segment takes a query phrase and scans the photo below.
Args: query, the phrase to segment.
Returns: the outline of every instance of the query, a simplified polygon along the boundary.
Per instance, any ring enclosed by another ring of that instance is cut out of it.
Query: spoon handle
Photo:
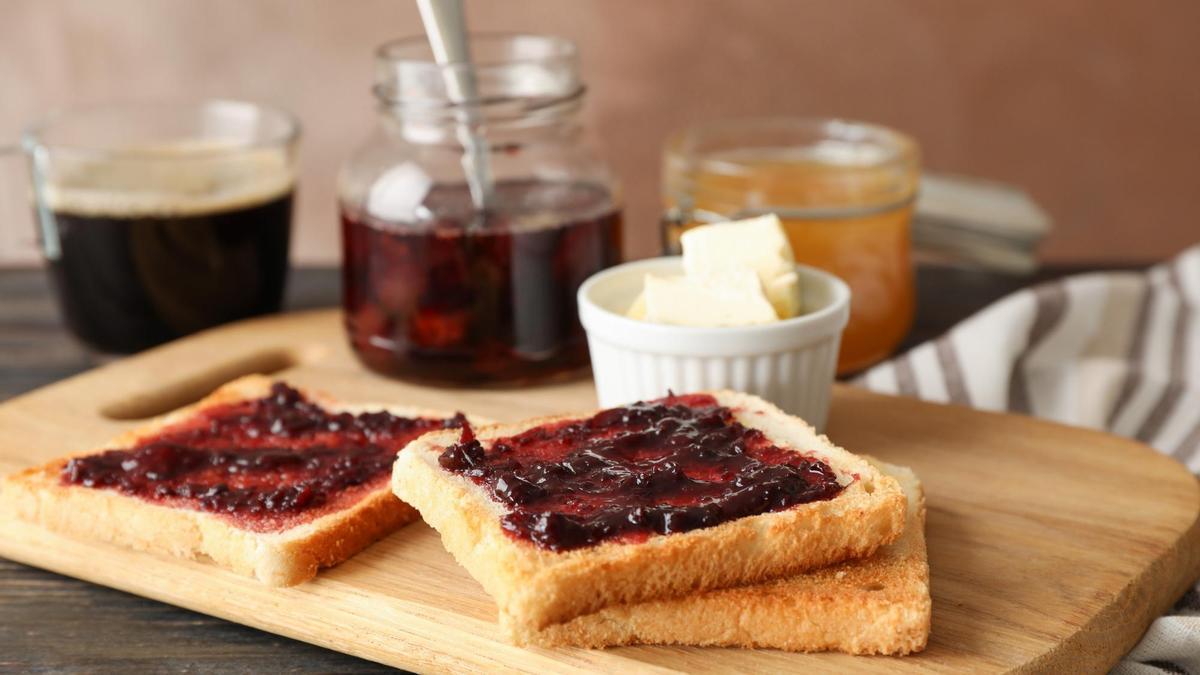
[[[488,155],[489,149],[487,140],[477,132],[478,114],[476,101],[478,97],[474,70],[471,63],[463,0],[416,0],[435,59],[441,68],[448,96],[451,102],[459,104],[456,115],[458,121],[457,136],[464,149],[462,161],[473,203],[478,211],[485,211],[493,202],[493,186]]]

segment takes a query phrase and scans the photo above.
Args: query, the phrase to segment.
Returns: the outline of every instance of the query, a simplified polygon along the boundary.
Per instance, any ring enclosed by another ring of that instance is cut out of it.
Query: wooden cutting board
[[[926,484],[934,630],[926,652],[902,658],[799,655],[770,650],[670,647],[636,647],[602,650],[516,648],[498,639],[491,599],[443,550],[435,533],[421,523],[409,526],[311,582],[291,589],[272,589],[201,562],[151,556],[96,543],[72,540],[8,519],[0,520],[0,556],[389,664],[421,671],[476,669],[539,672],[578,671],[946,671],[1098,671],[1114,663],[1200,573],[1200,488],[1184,467],[1140,444],[1108,435],[1022,418],[877,395],[838,386],[828,434],[849,449],[913,467]],[[357,365],[346,347],[337,312],[325,311],[260,319],[204,333],[52,385],[0,405],[0,471],[8,472],[99,443],[151,416],[197,399],[223,382],[250,372],[272,372],[300,385],[322,388],[347,401],[390,401],[464,410],[503,420],[588,408],[595,404],[590,380],[515,390],[441,390],[402,384],[369,374]]]

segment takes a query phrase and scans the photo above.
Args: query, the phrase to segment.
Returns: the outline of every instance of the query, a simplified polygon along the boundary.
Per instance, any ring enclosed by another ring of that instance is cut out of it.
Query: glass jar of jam
[[[424,37],[386,43],[377,53],[375,93],[379,103],[381,126],[344,166],[338,182],[343,241],[343,298],[346,326],[353,351],[369,369],[400,378],[439,385],[473,385],[532,382],[577,372],[587,367],[587,347],[576,309],[576,290],[589,275],[621,261],[622,226],[618,192],[613,175],[586,144],[579,116],[584,96],[575,45],[561,38],[527,35],[473,35],[471,64],[436,65]],[[464,99],[460,84],[470,78],[476,95]],[[490,176],[481,189],[479,163]]]

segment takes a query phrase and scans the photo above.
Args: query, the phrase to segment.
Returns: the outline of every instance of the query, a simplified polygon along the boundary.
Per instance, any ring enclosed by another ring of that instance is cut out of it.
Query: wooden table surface
[[[224,672],[372,672],[388,670],[383,666],[217,619],[0,559],[0,672],[61,671],[94,672],[128,672],[134,670]],[[41,270],[0,271],[0,400],[85,370],[99,363],[65,332]],[[938,267],[922,267],[918,273],[918,315],[906,346],[931,338],[988,303],[1035,280],[1081,271],[1077,268],[1047,268],[1032,279]],[[293,310],[335,305],[339,296],[336,270],[302,269],[292,275],[286,305]]]

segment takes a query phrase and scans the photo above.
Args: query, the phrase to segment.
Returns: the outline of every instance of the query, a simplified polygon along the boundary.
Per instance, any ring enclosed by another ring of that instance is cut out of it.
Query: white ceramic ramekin
[[[680,257],[664,257],[626,263],[598,273],[586,280],[578,292],[579,315],[587,335],[599,405],[609,407],[678,393],[727,388],[761,396],[822,430],[827,417],[841,334],[849,317],[850,289],[838,278],[815,268],[797,264],[806,314],[774,323],[742,327],[701,328],[659,324],[631,319],[623,315],[642,288],[645,273],[671,275],[683,273]]]

